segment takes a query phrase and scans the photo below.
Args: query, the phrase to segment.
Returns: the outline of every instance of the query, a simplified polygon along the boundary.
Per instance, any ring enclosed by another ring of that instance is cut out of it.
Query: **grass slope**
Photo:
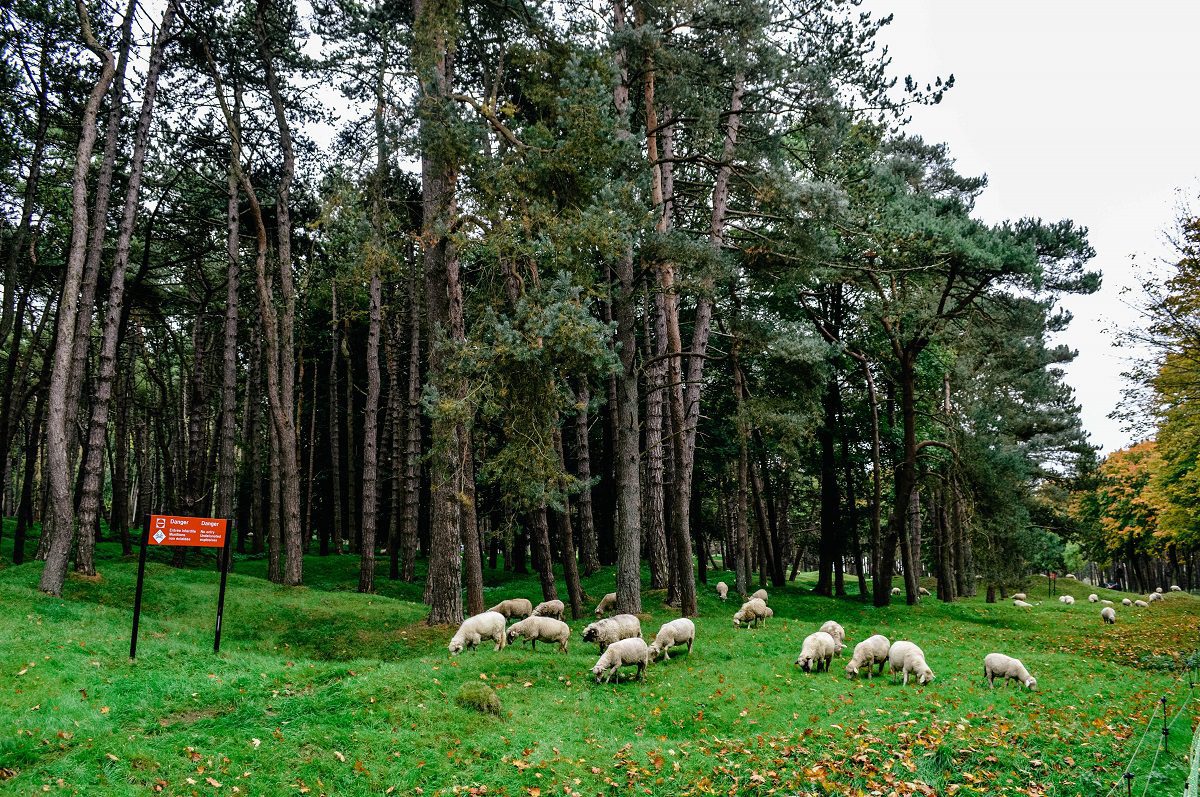
[[[356,561],[348,557],[306,560],[306,588],[286,589],[266,582],[264,561],[240,561],[230,579],[221,655],[211,651],[217,578],[211,569],[175,570],[156,560],[149,565],[138,661],[127,659],[136,563],[104,544],[99,579],[70,578],[62,600],[37,593],[38,563],[0,569],[0,794],[487,794],[491,795],[872,794],[1105,795],[1140,742],[1133,794],[1177,794],[1186,778],[1186,753],[1194,718],[1188,674],[1172,669],[1169,654],[1193,650],[1200,600],[1177,594],[1148,609],[1118,609],[1118,626],[1103,627],[1081,584],[1059,583],[1081,601],[1071,608],[1045,598],[1045,580],[1031,579],[1032,611],[973,600],[877,610],[855,602],[812,597],[806,581],[770,593],[776,616],[765,629],[737,630],[729,622],[736,603],[723,604],[703,588],[695,651],[651,667],[646,681],[596,686],[588,675],[598,653],[579,639],[580,621],[567,656],[549,646],[446,655],[450,630],[422,626],[421,586],[380,581],[380,595],[356,595]],[[807,675],[791,667],[803,638],[830,617],[845,625],[851,644],[875,632],[919,642],[938,678],[931,686],[904,688],[886,678],[849,682],[838,659],[831,674]],[[994,649],[1020,657],[1039,680],[1040,692],[985,687],[981,659]],[[488,600],[538,595],[536,579],[486,571]],[[483,681],[495,689],[504,707],[497,717],[455,704],[461,686]],[[648,592],[643,627],[647,637],[672,615]],[[1165,752],[1154,714],[1163,695],[1175,723]],[[584,584],[594,599],[612,587],[612,572],[606,570]],[[5,562],[12,530],[6,529],[0,559]]]

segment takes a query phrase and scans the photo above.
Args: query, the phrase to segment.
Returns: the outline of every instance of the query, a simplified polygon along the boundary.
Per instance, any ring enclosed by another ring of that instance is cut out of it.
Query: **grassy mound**
[[[0,794],[386,794],[656,794],[929,794],[1048,795],[1105,794],[1145,736],[1134,765],[1135,793],[1176,794],[1185,783],[1187,746],[1195,716],[1187,657],[1195,650],[1200,601],[1179,593],[1145,609],[1117,608],[1118,624],[1104,627],[1088,592],[1119,600],[1120,595],[1060,579],[1060,589],[1079,599],[1072,607],[1047,598],[1045,580],[1030,579],[1031,611],[976,599],[875,609],[851,600],[813,597],[809,580],[769,591],[776,615],[764,629],[734,629],[730,619],[737,606],[702,586],[695,650],[650,667],[645,682],[598,687],[587,675],[599,653],[577,636],[590,618],[574,621],[571,650],[484,647],[451,659],[444,648],[454,629],[425,627],[420,585],[380,581],[380,595],[355,594],[357,560],[348,557],[308,558],[305,588],[287,589],[265,581],[265,561],[239,560],[230,578],[221,655],[211,651],[217,577],[210,567],[179,570],[154,560],[148,568],[138,660],[127,658],[136,563],[105,544],[98,580],[71,579],[61,600],[36,592],[40,564],[0,568]],[[874,633],[919,642],[938,678],[931,686],[904,688],[889,678],[848,681],[837,658],[830,674],[804,674],[791,666],[803,638],[829,618],[843,623],[851,645]],[[1039,692],[985,686],[981,658],[994,650],[1019,657],[1039,680]],[[486,571],[488,600],[540,596],[536,578]],[[656,593],[646,593],[643,632],[648,638],[671,616]],[[468,694],[487,689],[506,710],[486,721],[457,702],[492,705]],[[608,569],[584,583],[593,600],[612,589],[613,574]],[[1173,723],[1166,750],[1158,750],[1161,696]]]

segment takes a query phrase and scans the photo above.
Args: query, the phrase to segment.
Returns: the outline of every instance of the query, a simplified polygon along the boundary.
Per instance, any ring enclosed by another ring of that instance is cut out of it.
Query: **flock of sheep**
[[[1093,593],[1088,596],[1089,603],[1100,603],[1104,605],[1099,613],[1104,624],[1116,624],[1116,613],[1113,601],[1099,598],[1097,594]],[[1163,600],[1163,589],[1160,587],[1148,595],[1146,600],[1131,600],[1127,598],[1122,599],[1121,603],[1125,606],[1147,607],[1152,603]],[[1026,593],[1014,593],[1013,598],[1013,605],[1020,608],[1033,608],[1036,604],[1028,603]],[[1075,597],[1068,595],[1061,595],[1058,601],[1066,605],[1071,605],[1075,604]],[[1172,584],[1169,588],[1173,593],[1182,591],[1181,587]]]

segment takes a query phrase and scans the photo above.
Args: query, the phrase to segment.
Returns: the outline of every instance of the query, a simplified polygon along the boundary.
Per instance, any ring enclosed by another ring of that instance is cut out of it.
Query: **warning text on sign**
[[[200,547],[223,547],[226,538],[227,520],[220,518],[209,518],[177,516],[151,515],[148,544],[154,545]]]

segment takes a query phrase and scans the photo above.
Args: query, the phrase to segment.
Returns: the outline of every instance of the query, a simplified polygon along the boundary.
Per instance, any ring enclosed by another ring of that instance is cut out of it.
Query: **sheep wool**
[[[831,659],[833,658],[835,646],[835,640],[829,633],[818,631],[805,638],[801,651],[793,665],[798,666],[805,672],[819,672],[823,669],[828,672]]]
[[[1144,608],[1149,606],[1148,602],[1141,600],[1136,600],[1133,605],[1135,606]]]
[[[1105,624],[1115,624],[1116,620],[1116,614],[1114,609],[1110,606],[1102,609],[1100,613],[1102,619]]]
[[[1183,590],[1177,585],[1171,585],[1169,588],[1171,592],[1179,592]]]
[[[900,594],[901,590],[897,587],[893,587],[891,591],[891,595],[895,596]]]
[[[916,644],[909,641],[898,641],[891,646],[889,653],[890,670],[892,675],[903,673],[903,684],[907,685],[908,677],[913,674],[920,685],[927,685],[935,679],[935,675],[926,662],[924,653]]]
[[[628,638],[641,637],[640,622],[636,616],[628,614],[620,614],[613,617],[596,621],[585,628],[582,635],[585,642],[596,642],[602,651],[616,642]]]
[[[1033,608],[1032,604],[1020,599],[1014,599],[1013,604],[1015,607],[1022,608]]]
[[[531,616],[512,625],[507,632],[507,641],[510,645],[517,639],[527,640],[531,643],[531,647],[536,650],[536,641],[551,642],[557,644],[560,651],[564,653],[568,653],[568,644],[571,632],[569,626],[560,620],[546,616]]]
[[[724,581],[717,583],[716,590],[718,597],[723,601],[727,600],[729,587]]]
[[[1129,599],[1127,598],[1123,598],[1121,602],[1123,606],[1132,606],[1133,602]]]
[[[1018,659],[999,653],[989,653],[984,660],[984,673],[990,688],[994,688],[994,680],[998,677],[1004,681],[1013,680],[1032,690],[1036,687],[1037,681]]]
[[[878,663],[878,674],[882,674],[883,669],[889,658],[890,644],[889,640],[882,635],[876,634],[856,645],[851,658],[846,667],[846,672],[849,677],[856,677],[865,666],[866,677],[872,678],[872,667]]]
[[[626,666],[636,666],[636,677],[642,680],[648,663],[649,649],[644,640],[636,637],[614,641],[601,655],[591,670],[596,682],[610,681],[615,677],[618,684],[620,668]]]
[[[1074,597],[1069,595],[1064,595],[1059,598],[1061,603],[1068,605],[1074,605],[1075,601]]]
[[[1012,598],[1016,600],[1027,600],[1027,594],[1023,592],[1019,592],[1013,594]]]
[[[689,653],[691,652],[695,636],[695,624],[687,618],[680,618],[663,624],[660,628],[654,640],[649,646],[649,662],[655,662],[661,655],[665,660],[669,660],[669,651],[671,647],[686,645]]]
[[[1163,595],[1158,592],[1150,593],[1147,597],[1147,602],[1150,603],[1163,600]]]
[[[533,607],[531,603],[528,599],[520,598],[502,601],[486,611],[500,613],[507,619],[514,617],[518,617],[522,618],[530,616],[533,611]]]
[[[474,649],[484,639],[493,639],[496,644],[494,649],[498,651],[504,649],[506,642],[506,617],[498,612],[489,611],[470,617],[465,620],[451,639],[448,648],[451,655],[458,655],[465,648]]]
[[[1098,595],[1094,594],[1089,594],[1088,599],[1089,603],[1095,603],[1100,600]]]
[[[565,606],[562,600],[553,600],[543,602],[533,609],[531,616],[551,617],[562,621],[565,611]]]
[[[923,587],[919,587],[918,591],[920,596],[929,596],[932,594],[927,589]]]
[[[1113,601],[1106,599],[1101,599],[1100,601],[1102,605],[1112,606],[1114,603]]]
[[[757,627],[760,621],[767,617],[767,606],[761,599],[753,598],[742,605],[740,609],[735,614],[733,618],[733,623],[735,627],[745,624],[749,627]]]
[[[615,608],[617,599],[615,592],[605,594],[595,609],[595,617],[601,617]]]
[[[768,603],[768,592],[764,589],[759,589],[753,593],[750,597],[750,599],[757,599],[763,601],[764,603]]]

